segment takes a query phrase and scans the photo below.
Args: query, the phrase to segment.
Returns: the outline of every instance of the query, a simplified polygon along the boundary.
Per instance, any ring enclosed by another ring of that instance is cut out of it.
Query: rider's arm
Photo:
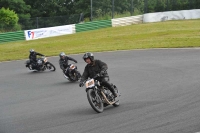
[[[102,60],[96,60],[101,70],[101,71],[105,71],[109,68],[108,67],[106,63],[101,61]]]
[[[36,52],[36,55],[43,56],[45,56],[43,54],[39,53]]]
[[[68,60],[71,60],[75,62],[76,64],[77,62],[78,61],[73,58],[68,56]]]
[[[63,63],[59,60],[59,64],[61,69],[64,71],[65,67],[64,69]]]
[[[88,70],[87,66],[86,66],[82,75],[81,78],[80,82],[82,82],[86,80],[89,76]]]

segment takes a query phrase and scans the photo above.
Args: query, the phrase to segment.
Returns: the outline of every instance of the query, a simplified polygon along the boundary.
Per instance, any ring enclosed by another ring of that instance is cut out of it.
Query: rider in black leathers
[[[114,90],[114,86],[109,82],[109,76],[107,72],[108,67],[106,63],[105,63],[100,60],[94,60],[94,57],[92,53],[88,52],[84,54],[83,59],[87,64],[85,67],[84,71],[81,78],[79,85],[81,88],[84,84],[83,81],[85,81],[88,77],[91,78],[95,77],[98,74],[102,76],[95,78],[98,80],[112,92],[115,97],[117,97],[117,95]]]
[[[66,76],[69,77],[69,69],[67,69],[67,72],[66,69],[67,68],[69,67],[68,60],[74,61],[76,64],[77,62],[78,61],[73,58],[65,55],[67,54],[63,53],[65,52],[61,52],[59,55],[60,58],[59,61],[60,68],[63,70],[63,74],[64,72]]]
[[[41,56],[45,56],[44,55],[35,51],[33,50],[35,49],[30,49],[30,56],[29,54],[30,63],[31,63],[33,67],[37,66],[37,55]]]

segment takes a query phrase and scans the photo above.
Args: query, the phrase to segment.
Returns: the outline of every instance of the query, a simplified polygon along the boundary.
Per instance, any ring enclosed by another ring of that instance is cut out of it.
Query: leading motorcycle
[[[77,68],[78,67],[73,64],[69,64],[68,66],[63,73],[63,76],[70,81],[77,81],[81,78],[81,74],[80,73],[77,69]],[[68,73],[69,77],[65,74]]]
[[[49,62],[47,58],[43,56],[43,57],[38,58],[36,63],[31,63],[30,60],[27,60],[25,63],[27,68],[28,66],[29,70],[43,71],[47,70],[47,69],[51,71],[55,71],[56,70],[55,66],[51,63]]]
[[[111,91],[106,87],[102,85],[100,81],[99,81],[94,78],[100,77],[100,75],[98,75],[93,78],[89,79],[84,82],[85,84],[87,96],[89,103],[94,110],[98,113],[102,113],[105,107],[109,105],[113,105],[114,107],[118,107],[120,105],[119,100],[120,93],[119,92],[116,86],[112,84],[114,88],[115,93],[117,93],[118,97],[115,98]]]

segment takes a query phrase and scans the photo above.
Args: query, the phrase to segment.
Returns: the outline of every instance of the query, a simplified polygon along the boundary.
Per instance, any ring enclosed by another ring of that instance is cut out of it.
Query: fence
[[[43,28],[57,26],[73,24],[78,23],[82,20],[81,19],[80,17],[82,17],[81,14],[73,14],[75,15],[66,16],[62,16],[46,17],[41,17],[26,19],[21,19],[20,18],[19,23],[22,27],[22,30],[26,30],[33,29]]]
[[[137,24],[145,22],[157,22],[170,20],[191,19],[196,19],[200,18],[200,9],[195,9],[193,10],[171,11],[154,13],[149,13],[142,15],[133,16],[127,17],[117,18],[109,20],[104,20],[88,22],[77,24],[61,26],[53,27],[49,28],[45,28],[30,30],[25,30],[25,31],[2,33],[0,35],[0,43],[13,41],[24,40],[26,35],[26,40],[30,40],[55,36],[69,34],[71,34],[79,32],[94,30],[104,28],[111,27],[124,26],[128,25]]]
[[[84,12],[80,14],[76,14],[68,16],[43,17],[32,18],[28,19],[21,19],[20,18],[19,23],[21,26],[21,30],[26,30],[33,29],[50,27],[63,25],[76,24],[81,23],[79,22],[83,20],[83,16],[85,17],[84,20],[85,22],[90,21],[103,20],[107,20],[115,18],[119,18],[132,16],[141,15],[147,13],[157,12],[170,11],[183,10],[196,9],[200,9],[200,0],[101,0],[103,1],[95,0],[90,0],[90,5],[87,5],[91,8],[87,11],[89,12]],[[0,31],[7,31],[9,30],[4,29],[0,29]],[[9,31],[15,31],[15,29],[11,30]]]
[[[100,4],[101,3],[97,0],[91,0],[91,20],[94,20],[102,17],[107,18],[115,18],[132,16],[139,15],[147,13],[157,12],[170,11],[183,10],[196,9],[200,9],[200,0],[122,0],[111,0],[106,2],[108,3],[104,3]]]

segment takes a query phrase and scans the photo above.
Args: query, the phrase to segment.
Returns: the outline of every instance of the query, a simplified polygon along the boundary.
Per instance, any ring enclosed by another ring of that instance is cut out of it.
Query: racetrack
[[[107,63],[109,68],[108,72],[113,83],[117,85],[122,95],[119,107],[106,107],[103,113],[96,113],[90,106],[87,99],[84,87],[80,88],[77,83],[72,83],[66,80],[63,76],[58,64],[58,57],[52,57],[47,59],[56,66],[57,70],[54,72],[31,72],[25,67],[24,60],[20,61],[6,62],[0,63],[0,133],[101,133],[182,133],[195,133],[200,131],[200,49],[153,49],[151,50],[143,50],[123,51],[99,53],[94,53],[95,57]],[[78,60],[78,69],[82,74],[85,63],[82,59],[82,55],[72,55],[70,56]]]

